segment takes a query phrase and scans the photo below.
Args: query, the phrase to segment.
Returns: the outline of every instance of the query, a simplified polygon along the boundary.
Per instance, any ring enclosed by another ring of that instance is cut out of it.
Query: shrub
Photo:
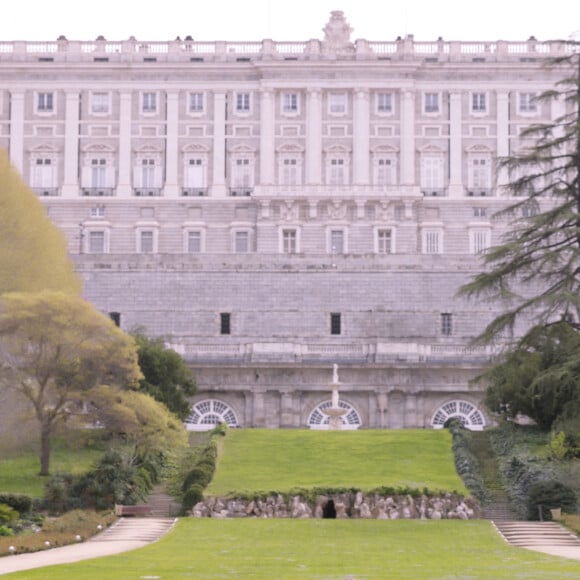
[[[183,495],[182,504],[184,512],[186,512],[192,509],[194,505],[195,505],[203,500],[203,487],[197,484],[193,484]]]
[[[32,505],[32,498],[29,496],[24,494],[6,493],[0,493],[0,504],[4,504],[9,506],[21,514],[25,514],[31,511]]]
[[[533,520],[543,519],[544,520],[552,520],[550,509],[560,508],[567,513],[576,513],[576,494],[573,490],[559,481],[549,480],[536,482],[530,487],[528,499],[528,519]]]
[[[0,536],[5,537],[9,537],[14,536],[14,531],[10,528],[4,525],[0,525]]]
[[[7,523],[15,521],[19,518],[19,513],[11,507],[5,504],[0,504],[0,523]]]
[[[184,481],[183,486],[184,491],[189,489],[194,484],[198,485],[204,488],[210,483],[213,473],[213,472],[204,467],[200,467],[199,468],[197,464],[187,475]]]

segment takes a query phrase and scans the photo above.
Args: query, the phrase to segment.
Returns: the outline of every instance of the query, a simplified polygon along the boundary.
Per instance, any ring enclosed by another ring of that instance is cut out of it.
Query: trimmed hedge
[[[576,512],[576,504],[577,500],[575,492],[571,488],[558,481],[550,480],[536,482],[532,485],[529,491],[528,502],[528,520],[536,520],[540,519],[549,521],[552,520],[551,509],[561,508],[564,512],[572,514]]]
[[[9,506],[22,515],[26,514],[30,512],[32,507],[32,499],[29,495],[4,492],[0,492],[0,504],[4,504]]]

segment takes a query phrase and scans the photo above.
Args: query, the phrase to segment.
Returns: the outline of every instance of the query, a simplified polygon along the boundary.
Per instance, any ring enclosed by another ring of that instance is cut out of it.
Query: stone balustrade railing
[[[212,343],[193,341],[187,337],[178,337],[174,336],[167,345],[185,358],[188,362],[199,363],[223,362],[242,363],[278,362],[283,363],[297,362],[308,363],[350,362],[355,363],[394,363],[449,362],[453,360],[467,364],[479,364],[489,361],[499,352],[496,346],[472,346],[456,344],[378,343],[358,343],[348,344],[281,342]]]
[[[95,41],[72,41],[62,38],[56,41],[0,41],[0,62],[12,61],[47,62],[194,62],[297,60],[333,60],[338,59],[371,60],[459,62],[494,62],[533,61],[549,56],[561,56],[570,52],[573,47],[564,41],[552,41],[540,42],[532,38],[523,42],[495,41],[478,41],[474,42],[454,41],[416,42],[411,34],[395,41],[369,41],[360,39],[338,51],[326,45],[324,41],[315,40],[290,42],[285,41],[279,42],[268,39],[256,42],[198,41],[177,39],[173,41],[140,41],[133,38],[123,41],[108,41],[100,38]]]

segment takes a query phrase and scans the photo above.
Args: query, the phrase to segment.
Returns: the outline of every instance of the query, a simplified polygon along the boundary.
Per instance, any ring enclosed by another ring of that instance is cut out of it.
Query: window
[[[32,162],[31,169],[31,187],[34,189],[52,189],[57,187],[56,172],[56,164],[52,158],[43,157],[43,158],[38,157],[30,161]]]
[[[439,93],[424,93],[424,112],[432,114],[440,112],[440,97]]]
[[[341,335],[341,313],[330,313],[330,331],[331,335]]]
[[[470,157],[469,162],[468,187],[472,194],[478,195],[482,194],[485,195],[488,193],[491,186],[491,158],[487,156],[482,157]]]
[[[141,253],[154,253],[154,230],[141,230],[138,235],[139,235],[139,246],[138,251]]]
[[[377,231],[377,252],[387,254],[392,253],[392,231],[389,229],[381,229]]]
[[[235,231],[234,234],[234,253],[248,253],[250,250],[250,231]]]
[[[300,185],[302,181],[301,176],[301,164],[299,159],[287,157],[282,159],[280,169],[281,173],[280,180],[282,185]]]
[[[155,188],[155,159],[141,159],[141,188]]]
[[[442,248],[441,239],[442,235],[439,230],[427,230],[423,232],[423,254],[438,254],[442,253]]]
[[[473,210],[473,216],[476,217],[485,217],[487,216],[487,212],[485,207],[474,207]]]
[[[346,113],[347,107],[347,98],[345,93],[330,93],[328,97],[328,112],[332,115],[342,115]]]
[[[187,253],[201,253],[202,249],[202,235],[201,231],[197,230],[192,230],[187,232]]]
[[[481,114],[487,112],[487,104],[486,93],[471,93],[471,113],[477,113]]]
[[[199,114],[204,112],[204,94],[200,92],[194,93],[189,93],[189,113]]]
[[[341,254],[345,252],[345,234],[344,230],[340,229],[334,229],[330,230],[329,237],[329,247],[330,253],[335,254]]]
[[[91,94],[91,112],[94,114],[105,114],[109,113],[110,109],[110,104],[109,93],[105,92],[95,92]]]
[[[105,253],[105,231],[101,230],[96,231],[89,231],[88,236],[87,251],[91,254],[100,254]]]
[[[327,175],[327,181],[329,185],[344,185],[348,182],[346,177],[347,173],[346,160],[343,158],[328,158]]]
[[[298,252],[298,234],[296,229],[282,229],[282,252],[288,254],[293,254]]]
[[[232,160],[232,164],[231,187],[233,195],[249,195],[253,189],[254,181],[254,163],[253,159],[245,158],[236,158]]]
[[[297,93],[282,93],[282,113],[287,114],[298,114],[299,110],[299,97]]]
[[[396,185],[396,178],[395,159],[388,157],[376,157],[374,160],[374,181],[375,185],[384,186]]]
[[[207,169],[206,158],[205,157],[185,158],[184,175],[184,189],[191,190],[191,194],[196,195],[204,194],[207,188]]]
[[[251,106],[250,93],[236,93],[235,100],[235,109],[237,113],[251,113]]]
[[[442,155],[426,155],[421,157],[421,189],[424,195],[442,195],[444,190],[444,159]]]
[[[153,92],[143,92],[142,95],[142,105],[141,109],[142,113],[147,113],[149,114],[157,112],[157,93]]]
[[[231,313],[220,313],[220,335],[231,335]]]
[[[37,95],[37,112],[42,113],[53,113],[55,110],[55,104],[54,93],[50,92],[38,92]]]
[[[440,318],[441,326],[441,334],[445,336],[451,336],[453,328],[452,327],[452,313],[442,313]]]
[[[377,114],[384,115],[393,113],[393,97],[392,93],[378,93],[376,96],[376,110]]]
[[[91,163],[90,167],[91,171],[91,188],[103,188],[107,186],[107,164],[106,159],[91,159]]]
[[[518,109],[520,113],[528,114],[532,114],[537,112],[537,108],[536,93],[531,93],[527,92],[525,93],[519,93],[518,105]]]
[[[105,216],[105,206],[103,205],[97,205],[99,206],[94,206],[90,208],[90,217],[93,218],[104,218]]]
[[[490,238],[491,238],[489,229],[476,229],[470,231],[470,252],[473,254],[478,254],[483,252],[490,247]]]

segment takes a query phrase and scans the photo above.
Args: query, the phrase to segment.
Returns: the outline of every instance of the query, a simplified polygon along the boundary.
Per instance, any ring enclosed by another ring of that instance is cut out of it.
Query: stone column
[[[322,183],[322,96],[319,89],[308,89],[307,94],[306,121],[306,149],[305,153],[306,169],[306,185],[318,185]]]
[[[509,140],[509,93],[506,91],[497,91],[497,156],[499,159],[507,157],[510,153]],[[498,195],[506,195],[501,187],[509,183],[510,178],[506,169],[498,169],[497,181],[498,191]]]
[[[282,391],[281,394],[280,424],[281,428],[288,427],[294,427],[293,414],[293,397],[291,392],[286,391]]]
[[[411,186],[415,185],[415,95],[413,91],[409,90],[404,90],[402,94],[401,107],[401,135],[400,139],[401,147],[401,186]]]
[[[417,396],[412,393],[407,393],[405,403],[405,428],[415,428],[419,427],[417,420]]]
[[[461,92],[450,92],[450,127],[449,150],[449,188],[448,193],[449,197],[454,198],[462,197],[464,194],[463,183],[463,163],[462,140],[462,123]]]
[[[260,112],[260,174],[258,182],[261,185],[273,185],[275,181],[275,117],[275,100],[273,91],[269,89],[265,89],[261,91]]]
[[[264,398],[265,396],[263,392],[254,392],[253,405],[253,416],[252,427],[265,427],[265,403]]]
[[[178,144],[178,134],[179,112],[178,108],[179,102],[179,93],[175,91],[167,92],[167,105],[166,109],[167,113],[166,126],[165,179],[164,197],[178,197],[179,193],[178,172],[179,155]]]
[[[12,91],[10,95],[10,148],[9,146],[10,161],[20,174],[23,175],[24,135],[24,122],[25,100],[25,95],[23,91]]]
[[[120,93],[119,139],[118,170],[117,197],[130,197],[132,192],[132,180],[131,176],[132,172],[131,162],[132,152],[131,137],[132,115],[132,92],[124,91]]]
[[[226,182],[225,178],[226,174],[225,168],[226,158],[226,139],[225,135],[226,119],[226,96],[225,92],[214,92],[214,119],[213,128],[214,132],[213,139],[213,177],[210,190],[212,196],[226,196]]]
[[[79,133],[80,111],[80,95],[78,91],[72,91],[65,94],[65,129],[64,152],[64,170],[62,190],[62,197],[68,197],[79,196]]]
[[[368,185],[370,181],[370,115],[369,92],[366,90],[355,90],[353,110],[353,185]]]

